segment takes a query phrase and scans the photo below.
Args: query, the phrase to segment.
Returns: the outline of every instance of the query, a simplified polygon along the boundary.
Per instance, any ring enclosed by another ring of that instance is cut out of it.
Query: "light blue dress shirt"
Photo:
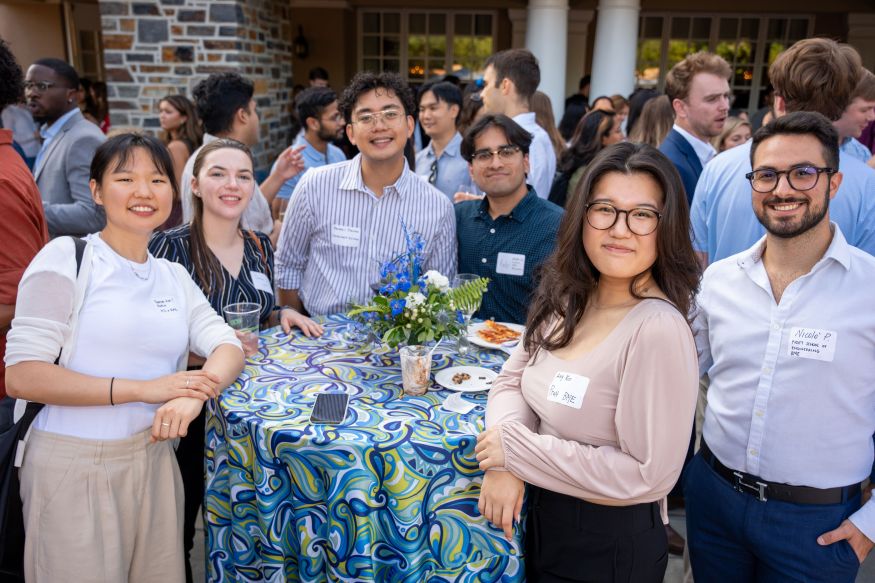
[[[516,115],[513,120],[532,135],[532,142],[529,149],[529,171],[526,182],[533,187],[540,198],[548,198],[555,175],[557,162],[552,143],[546,131],[537,124],[534,111]]]
[[[867,163],[872,156],[872,154],[868,148],[858,140],[854,138],[847,138],[842,144],[840,148],[841,151],[859,160],[864,163]]]
[[[340,162],[346,161],[346,157],[342,150],[330,143],[327,146],[327,150],[324,155],[320,152],[308,142],[302,132],[294,142],[294,146],[305,145],[302,155],[304,161],[305,170],[287,181],[281,186],[276,196],[281,199],[289,199],[302,176],[310,169]],[[271,170],[272,173],[276,166],[276,161]]]
[[[79,112],[78,108],[74,108],[59,118],[50,126],[43,124],[40,128],[40,135],[43,141],[34,163],[34,168],[38,168],[42,158],[53,138],[59,133],[61,129],[67,121]]]
[[[700,371],[710,376],[703,437],[716,457],[726,466],[774,482],[825,489],[853,485],[867,478],[872,467],[875,426],[875,366],[871,366],[875,348],[875,316],[867,290],[875,289],[875,258],[847,244],[840,228],[833,223],[833,239],[825,254],[809,272],[789,284],[776,304],[762,257],[765,238],[743,252],[713,264],[705,272],[697,300],[698,310],[693,327],[699,353]],[[875,537],[875,500],[871,500],[849,518],[869,539]]]
[[[473,183],[469,171],[469,164],[461,157],[460,148],[463,139],[460,133],[456,132],[454,136],[446,146],[437,161],[437,177],[433,186],[448,196],[452,203],[455,192],[461,191],[460,186],[464,184],[470,187]],[[432,141],[416,155],[416,174],[428,181],[435,158],[433,146],[434,142]]]
[[[750,154],[752,144],[748,142],[721,153],[705,166],[698,182],[691,208],[691,218],[694,235],[693,243],[695,250],[707,253],[709,262],[715,262],[749,248],[765,234],[765,230],[759,222],[752,209],[752,189],[745,175],[751,171]],[[842,184],[829,206],[830,219],[838,224],[850,244],[875,255],[875,171],[842,151],[839,168],[843,175]]]

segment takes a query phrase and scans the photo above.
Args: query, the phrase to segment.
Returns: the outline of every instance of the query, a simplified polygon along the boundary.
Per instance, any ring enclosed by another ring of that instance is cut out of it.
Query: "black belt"
[[[838,504],[843,503],[860,493],[861,489],[859,483],[848,486],[824,489],[770,482],[753,475],[731,469],[722,464],[711,451],[703,439],[701,443],[700,452],[704,461],[710,465],[718,475],[731,484],[736,491],[748,494],[756,498],[760,501],[773,500],[801,504]]]

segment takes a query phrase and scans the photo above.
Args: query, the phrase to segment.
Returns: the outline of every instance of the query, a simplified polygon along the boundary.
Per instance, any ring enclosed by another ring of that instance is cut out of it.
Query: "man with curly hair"
[[[39,191],[29,170],[18,153],[12,146],[12,129],[0,129],[0,212],[9,227],[0,230],[0,355],[5,354],[7,332],[13,317],[17,295],[18,284],[26,267],[48,239],[48,230]],[[4,80],[0,85],[0,109],[20,101],[24,88],[22,71],[6,43],[0,38],[0,79]],[[0,358],[0,430],[11,423],[12,407],[13,400],[6,397],[5,384],[5,368]]]
[[[309,170],[300,180],[285,215],[276,256],[277,280],[280,302],[315,315],[342,311],[349,300],[363,301],[372,296],[380,281],[380,265],[406,251],[408,233],[417,233],[424,239],[423,270],[435,269],[450,277],[455,273],[457,257],[455,221],[452,205],[447,197],[409,169],[405,156],[405,147],[413,132],[413,98],[408,87],[396,73],[360,73],[351,82],[340,99],[339,108],[345,120],[347,137],[361,151],[353,160]]]

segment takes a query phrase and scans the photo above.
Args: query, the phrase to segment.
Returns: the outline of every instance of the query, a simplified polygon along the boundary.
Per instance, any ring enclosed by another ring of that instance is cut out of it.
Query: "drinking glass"
[[[461,312],[464,320],[462,329],[457,340],[457,348],[458,354],[463,356],[469,354],[471,345],[468,336],[468,327],[472,316],[480,308],[480,299],[474,302],[461,304],[457,302],[455,308]],[[455,276],[451,284],[453,288],[458,288],[469,282],[479,279],[479,275],[462,273]]]
[[[430,383],[431,356],[431,352],[427,347],[419,345],[409,345],[401,348],[400,352],[403,392],[408,395],[417,396],[425,394]]]
[[[238,336],[244,345],[244,351],[249,355],[254,354],[258,348],[258,341],[259,319],[261,308],[260,304],[248,302],[242,302],[227,305],[223,309],[224,316],[226,321],[231,328],[238,332]]]

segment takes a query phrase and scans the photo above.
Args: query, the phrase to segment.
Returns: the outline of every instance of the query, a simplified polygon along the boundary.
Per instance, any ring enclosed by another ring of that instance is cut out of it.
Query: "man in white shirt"
[[[523,49],[510,49],[495,54],[487,59],[483,79],[483,88],[479,94],[485,113],[507,115],[531,134],[533,138],[529,153],[530,168],[526,182],[533,187],[540,198],[548,198],[556,168],[556,155],[549,137],[545,130],[539,126],[535,120],[535,113],[530,110],[530,102],[540,83],[540,68],[537,60],[530,51]]]
[[[780,117],[755,133],[751,147],[752,172],[746,174],[752,188],[752,209],[767,235],[749,249],[710,265],[703,278],[694,328],[700,353],[700,370],[711,377],[701,449],[689,467],[685,481],[688,544],[695,580],[742,582],[775,580],[853,582],[875,539],[875,500],[861,506],[860,484],[872,469],[875,425],[875,368],[870,364],[875,345],[875,314],[865,290],[875,287],[875,258],[849,245],[838,225],[828,219],[832,199],[842,196],[837,132],[824,115],[800,111]]]
[[[712,53],[698,52],[687,57],[672,68],[666,78],[665,91],[671,102],[675,115],[675,121],[672,129],[660,146],[660,150],[674,163],[683,181],[688,201],[691,202],[698,179],[704,166],[717,154],[710,140],[720,134],[729,110],[730,90],[728,81],[731,75],[731,66],[722,58]]]
[[[194,87],[193,96],[198,115],[204,126],[204,146],[218,138],[231,138],[253,148],[258,142],[260,122],[254,98],[254,84],[235,72],[213,73]],[[260,231],[270,236],[275,244],[280,228],[275,229],[270,205],[282,185],[305,168],[301,154],[302,146],[288,148],[281,153],[268,178],[255,188],[253,195],[242,217],[242,228]],[[180,181],[180,192],[184,222],[190,222],[193,214],[191,181],[194,162],[199,152],[200,147],[190,157],[185,166]]]
[[[864,163],[868,162],[872,155],[868,148],[858,140],[868,125],[875,120],[875,74],[868,70],[864,69],[860,80],[857,84],[851,96],[851,100],[841,116],[834,124],[839,133],[841,151],[854,157]]]

